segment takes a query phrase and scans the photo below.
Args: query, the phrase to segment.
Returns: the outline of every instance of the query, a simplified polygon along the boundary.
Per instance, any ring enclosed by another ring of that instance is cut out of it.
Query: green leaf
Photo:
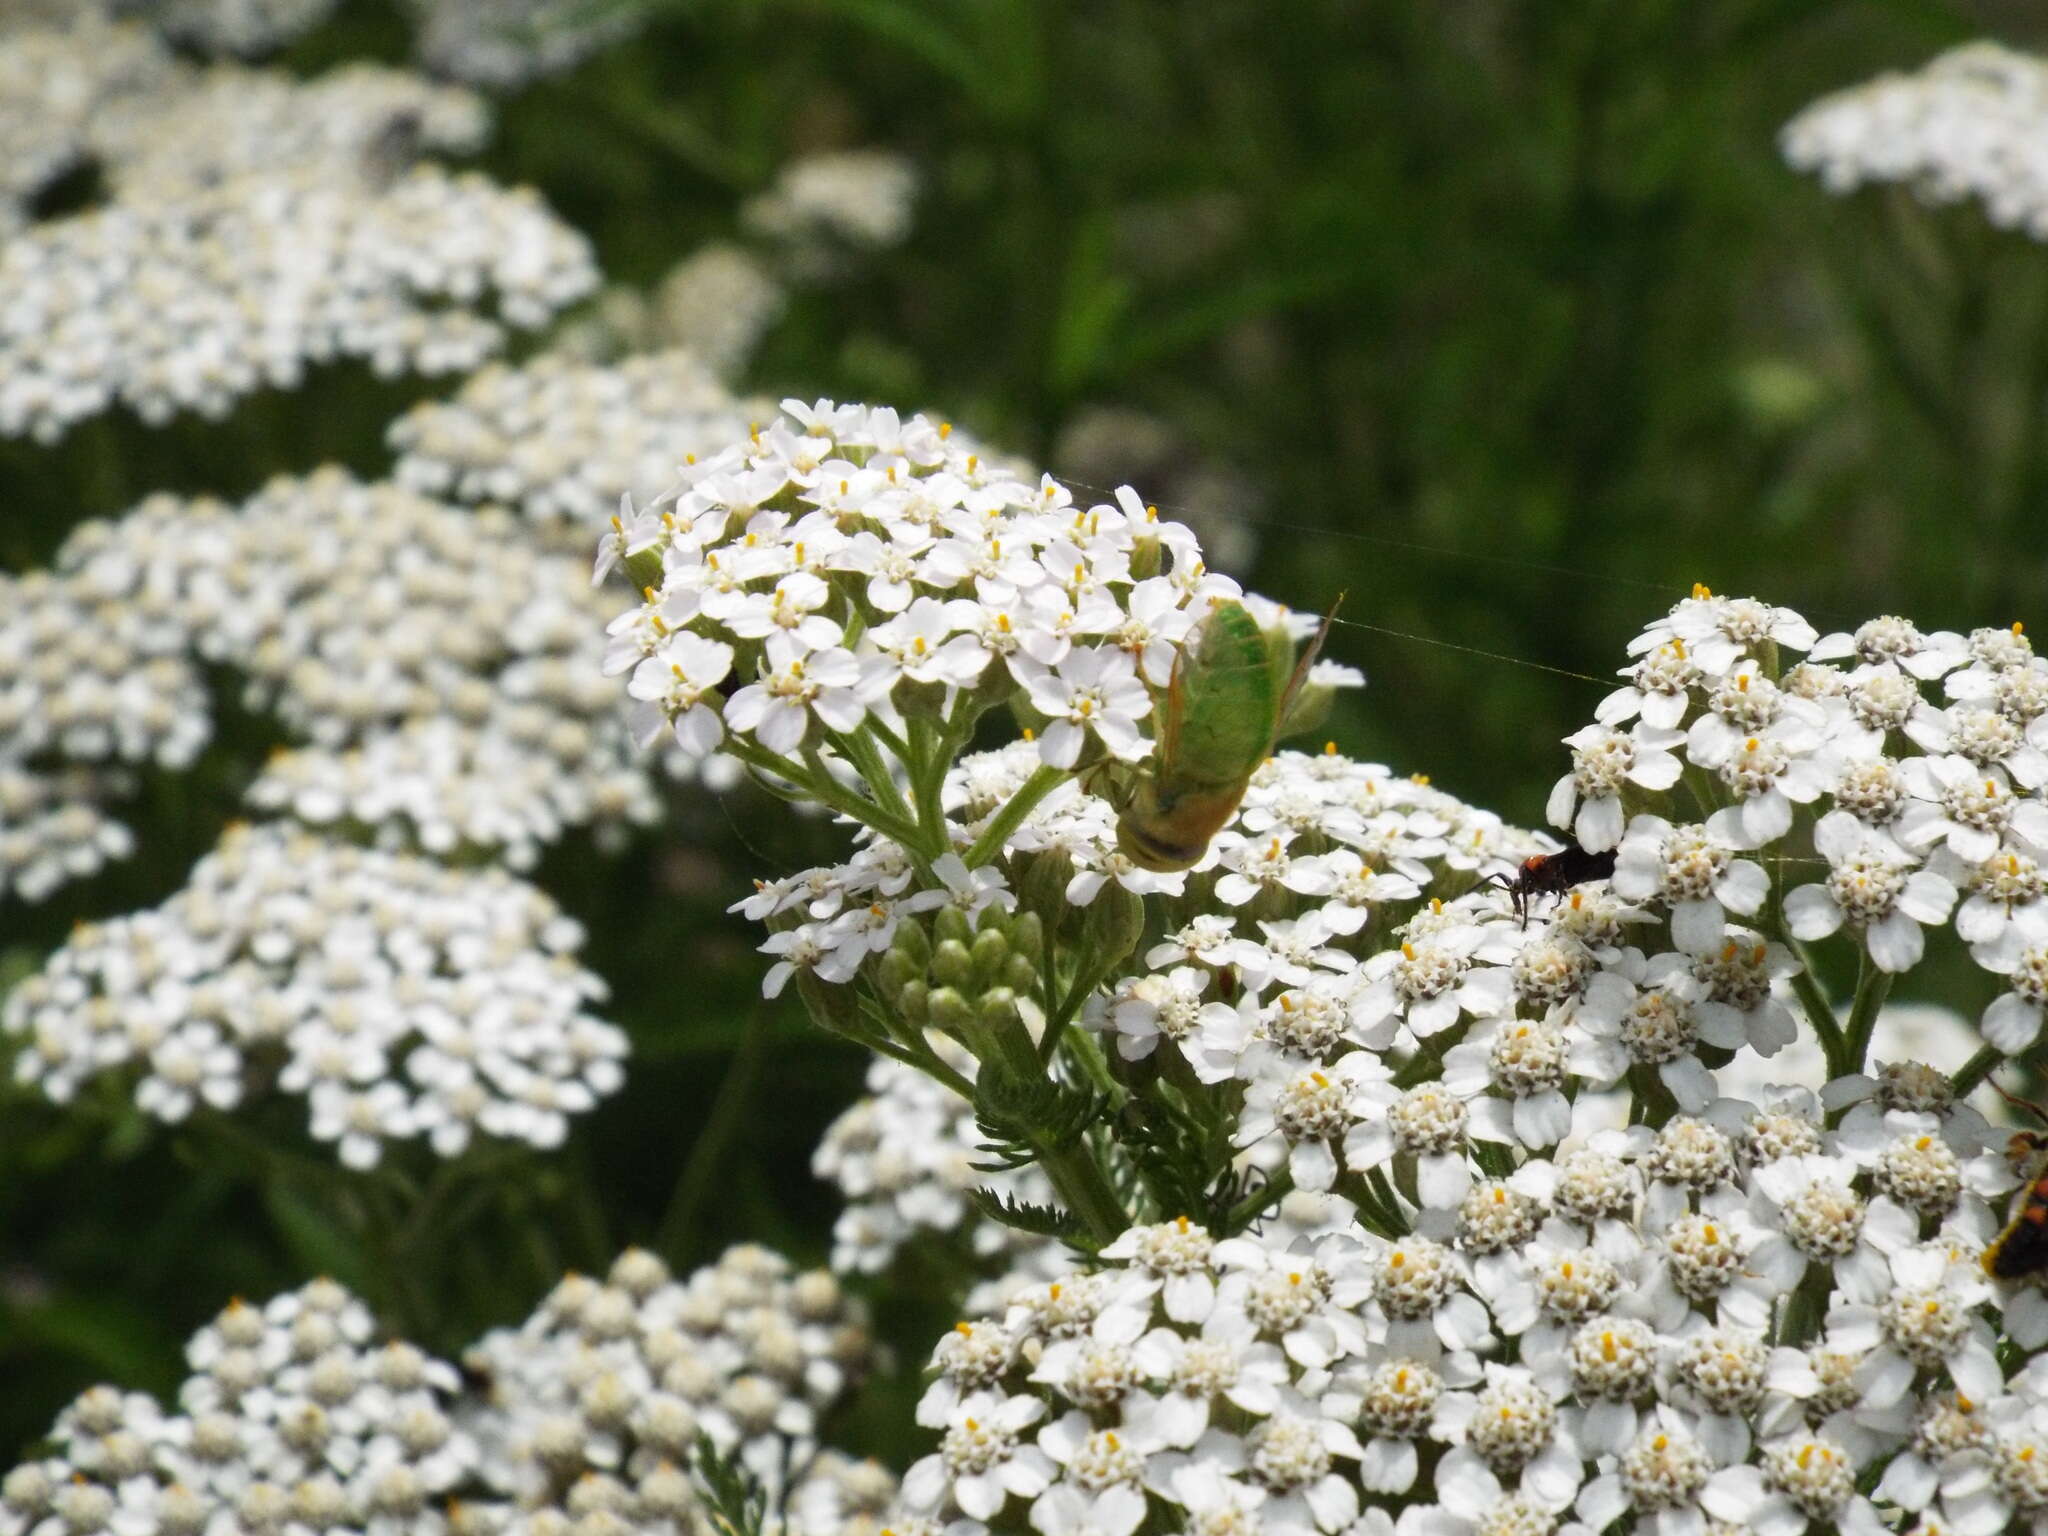
[[[263,1192],[265,1207],[280,1237],[306,1274],[328,1276],[359,1292],[365,1290],[363,1267],[357,1246],[332,1219],[287,1182],[275,1180],[266,1183]]]

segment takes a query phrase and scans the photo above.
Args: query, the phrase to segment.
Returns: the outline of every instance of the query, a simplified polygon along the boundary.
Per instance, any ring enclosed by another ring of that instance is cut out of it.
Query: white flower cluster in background
[[[1898,183],[1936,204],[1976,199],[1994,225],[2018,230],[2035,239],[2048,239],[2048,62],[1987,41],[1950,49],[1913,74],[1889,73],[1811,104],[1784,128],[1781,143],[1787,159],[1797,168],[1817,175],[1831,192],[1844,193],[1869,184]]]
[[[1869,1097],[1833,1132],[1812,1097],[1764,1107],[1725,1099],[1707,1116],[1609,1134],[1557,1159],[1531,1158],[1447,1208],[1402,1204],[1415,1232],[1220,1241],[1184,1218],[1133,1228],[1103,1253],[1113,1265],[1020,1292],[1003,1318],[961,1324],[938,1345],[919,1417],[941,1440],[903,1481],[912,1510],[1013,1529],[1129,1536],[1146,1518],[1148,1494],[1195,1531],[1548,1533],[1753,1531],[1782,1536],[1820,1529],[1874,1536],[1902,1511],[1914,1529],[1979,1535],[2039,1529],[2048,1513],[2048,1362],[2031,1352],[2048,1336],[2048,1309],[2037,1290],[1997,1297],[1975,1261],[1995,1223],[1981,1195],[2011,1181],[1972,1113],[1945,1102],[1932,1075],[1910,1068],[1855,1086]],[[1807,1308],[1805,1336],[1786,1342],[1786,1306]],[[2002,1362],[1997,1339],[2030,1341]]]
[[[774,411],[767,402],[736,400],[711,371],[686,350],[666,350],[609,364],[587,363],[550,353],[518,369],[496,364],[477,373],[449,400],[419,404],[390,428],[387,439],[398,457],[392,476],[404,486],[450,501],[509,505],[578,553],[588,550],[592,532],[617,510],[622,495],[646,501],[672,482],[679,464],[717,453]]]
[[[311,82],[230,64],[204,69],[179,63],[140,25],[110,26],[90,15],[70,30],[30,30],[0,38],[0,148],[9,151],[0,234],[23,222],[29,199],[76,166],[97,165],[110,201],[80,213],[18,230],[0,246],[0,435],[55,441],[79,421],[121,404],[154,425],[186,410],[217,417],[255,389],[294,387],[310,364],[361,358],[379,373],[467,371],[495,352],[509,328],[534,329],[597,284],[589,244],[554,218],[534,195],[413,161],[420,152],[468,153],[482,143],[489,121],[476,96],[401,72],[358,64]]]
[[[602,1280],[567,1277],[523,1328],[491,1334],[466,1356],[471,1380],[403,1340],[380,1340],[366,1307],[333,1281],[319,1280],[259,1307],[236,1301],[193,1337],[185,1351],[190,1372],[170,1409],[143,1394],[102,1386],[82,1394],[55,1421],[44,1453],[0,1477],[0,1536],[155,1536],[234,1531],[320,1532],[335,1536],[562,1536],[631,1531],[654,1536],[712,1536],[719,1530],[694,1470],[701,1433],[772,1487],[765,1536],[876,1536],[897,1484],[885,1467],[818,1446],[814,1420],[868,1364],[871,1349],[863,1317],[827,1273],[800,1273],[765,1248],[732,1248],[715,1264],[677,1281],[652,1254],[629,1249]]]
[[[458,1156],[478,1134],[550,1148],[562,1143],[571,1117],[587,1111],[622,1082],[626,1036],[588,1011],[604,994],[603,982],[575,962],[582,931],[539,891],[498,869],[453,870],[421,859],[361,849],[277,824],[232,828],[177,895],[153,910],[78,928],[41,970],[12,988],[0,1010],[0,1030],[19,1039],[14,1075],[61,1104],[102,1073],[120,1074],[143,1111],[169,1124],[274,1092],[304,1098],[313,1138],[333,1143],[344,1165],[372,1167],[393,1144],[423,1139],[439,1157]]]
[[[782,168],[769,188],[749,199],[740,213],[747,232],[777,247],[780,264],[798,281],[825,282],[842,268],[848,255],[884,250],[899,244],[909,235],[918,185],[916,170],[904,157],[886,150],[860,149],[816,153],[798,158]]]
[[[36,228],[0,248],[0,434],[55,442],[74,424],[119,403],[154,425],[187,411],[218,418],[256,389],[295,387],[311,364],[359,358],[379,374],[467,372],[498,350],[508,328],[534,328],[596,285],[590,249],[530,192],[509,191],[484,178],[420,165],[388,181],[328,165],[250,174],[169,200],[122,203]]]
[[[531,1536],[582,1530],[588,1517],[605,1512],[621,1523],[604,1528],[685,1534],[698,1530],[699,1497],[687,1469],[701,1437],[746,1469],[788,1513],[790,1536],[825,1536],[880,1512],[894,1495],[894,1479],[878,1467],[820,1455],[818,1419],[868,1366],[873,1348],[863,1312],[828,1272],[798,1272],[780,1254],[744,1245],[679,1281],[655,1255],[636,1249],[621,1255],[605,1280],[567,1277],[520,1328],[494,1331],[466,1354],[464,1363],[490,1386],[462,1420],[482,1448],[480,1477],[503,1503],[484,1516],[481,1529]]]
[[[506,91],[573,68],[592,54],[632,35],[642,24],[645,8],[635,0],[593,5],[584,0],[407,0],[417,26],[416,50],[423,63],[433,71],[485,88]]]
[[[144,28],[112,25],[88,10],[64,27],[53,18],[31,19],[15,30],[0,19],[0,237],[11,235],[27,219],[28,205],[43,189],[93,158],[89,136],[101,113],[128,96],[148,97],[160,91],[177,75],[178,65],[158,40]]]
[[[308,81],[280,71],[225,64],[202,68],[182,61],[145,25],[112,23],[89,6],[63,25],[51,23],[0,35],[0,147],[10,152],[1,188],[13,205],[9,215],[18,222],[28,200],[65,172],[91,164],[112,199],[167,199],[215,185],[240,172],[330,165],[342,170],[401,168],[416,153],[469,154],[480,148],[488,133],[489,117],[480,97],[408,72],[369,64],[350,64]]]
[[[752,358],[763,336],[785,310],[788,297],[782,285],[766,271],[760,261],[738,245],[714,241],[681,260],[662,280],[653,296],[651,322],[656,338],[664,345],[688,348],[722,379],[734,378]]]
[[[812,1171],[839,1189],[848,1205],[835,1224],[832,1266],[838,1272],[873,1273],[886,1269],[903,1246],[927,1234],[969,1228],[976,1258],[1010,1258],[1033,1243],[996,1223],[972,1221],[971,1190],[984,1189],[1001,1198],[1041,1205],[1052,1203],[1052,1189],[1035,1169],[988,1172],[971,1104],[951,1089],[903,1063],[879,1056],[868,1071],[867,1092],[832,1123],[815,1152]],[[934,1049],[970,1080],[976,1071],[973,1058],[934,1032]]]
[[[403,171],[417,154],[470,155],[484,147],[491,124],[482,100],[465,89],[442,86],[406,71],[357,62],[305,81],[280,71],[220,64],[204,70],[182,69],[155,92],[120,96],[87,124],[86,150],[101,166],[115,201],[169,201],[203,191],[245,172],[288,170],[322,164],[375,178]]]
[[[31,771],[10,763],[0,763],[0,897],[11,893],[28,902],[38,902],[63,885],[93,875],[109,863],[131,857],[136,845],[132,830],[109,814],[104,804],[129,788],[126,774],[75,767]]]
[[[453,1368],[405,1342],[378,1343],[369,1310],[333,1281],[318,1280],[261,1307],[235,1302],[193,1337],[185,1350],[189,1372],[171,1409],[143,1394],[96,1386],[72,1402],[52,1428],[49,1453],[14,1468],[0,1482],[0,1536],[143,1536],[148,1533],[289,1529],[345,1536],[439,1536],[448,1529],[444,1502],[473,1473],[477,1450],[449,1416],[459,1381]]]
[[[636,760],[616,693],[601,676],[603,600],[590,592],[581,561],[539,550],[509,513],[452,508],[384,483],[363,484],[334,469],[275,483],[239,507],[158,496],[121,519],[81,527],[58,556],[64,579],[147,633],[175,636],[200,657],[243,674],[246,705],[276,715],[304,745],[271,760],[249,792],[253,805],[322,826],[355,826],[438,853],[481,848],[522,866],[568,828],[595,824],[601,831],[654,820],[661,806],[645,767]]]
[[[254,57],[273,53],[323,23],[335,11],[340,0],[116,0],[115,10],[146,21],[183,46],[214,56]]]
[[[12,892],[31,902],[131,851],[132,837],[104,808],[131,788],[129,769],[147,765],[174,770],[191,764],[211,730],[207,694],[177,630],[148,611],[121,603],[68,576],[37,572],[18,578],[0,575],[0,897]]]

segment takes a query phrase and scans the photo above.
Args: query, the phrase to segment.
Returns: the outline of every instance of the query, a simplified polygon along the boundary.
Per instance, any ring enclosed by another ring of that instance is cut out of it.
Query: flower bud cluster
[[[550,1148],[562,1143],[570,1121],[621,1084],[626,1036],[588,1012],[604,984],[574,961],[581,930],[538,890],[497,869],[457,871],[407,856],[368,851],[271,824],[232,829],[177,895],[156,909],[78,929],[39,972],[13,987],[0,1010],[0,1031],[20,1039],[15,1077],[62,1103],[103,1073],[131,1083],[139,1109],[174,1124],[202,1109],[228,1110],[270,1091],[304,1097],[314,1139],[333,1143],[344,1165],[373,1167],[391,1144],[423,1138],[438,1156],[457,1156],[478,1134]]]
[[[755,1474],[769,1490],[766,1531],[776,1536],[877,1536],[897,1486],[887,1469],[817,1445],[815,1419],[866,1365],[870,1348],[862,1316],[827,1273],[800,1273],[767,1249],[738,1248],[681,1281],[645,1251],[622,1253],[605,1280],[566,1277],[523,1328],[492,1333],[466,1355],[467,1378],[403,1340],[378,1342],[368,1309],[340,1286],[322,1279],[260,1307],[234,1302],[191,1340],[175,1409],[109,1386],[88,1390],[56,1419],[43,1453],[0,1476],[0,1536],[195,1536],[199,1532],[280,1531],[312,1536],[710,1536],[719,1530],[699,1476],[700,1435]]]
[[[691,352],[670,349],[604,366],[549,353],[520,368],[494,364],[474,375],[450,400],[422,403],[392,425],[386,437],[398,457],[392,477],[413,490],[454,502],[502,504],[519,510],[546,535],[559,535],[580,554],[623,496],[645,501],[668,485],[678,464],[705,457],[746,436],[751,424],[773,410],[764,402],[739,402]]]
[[[453,1368],[404,1342],[378,1344],[368,1309],[340,1286],[321,1279],[259,1307],[236,1301],[191,1339],[186,1352],[190,1372],[171,1411],[140,1394],[96,1386],[58,1416],[46,1455],[16,1467],[0,1481],[0,1536],[128,1536],[230,1529],[435,1536],[447,1530],[443,1503],[476,1469],[477,1447],[450,1417],[459,1380]]]
[[[818,1418],[866,1367],[872,1348],[863,1313],[828,1272],[798,1272],[778,1253],[752,1246],[729,1249],[715,1264],[678,1281],[652,1253],[631,1249],[618,1258],[606,1280],[568,1276],[519,1329],[493,1332],[464,1355],[466,1366],[490,1382],[489,1396],[462,1417],[484,1451],[478,1471],[493,1494],[510,1501],[488,1528],[526,1536],[565,1536],[594,1511],[609,1511],[625,1523],[607,1529],[691,1532],[699,1500],[687,1473],[701,1435],[760,1480],[775,1502],[842,1519],[887,1500],[890,1489],[865,1488],[836,1458],[821,1471],[828,1487],[802,1493],[803,1472],[818,1452]]]
[[[1780,142],[1794,167],[1817,175],[1830,192],[1845,193],[1867,184],[1898,183],[1936,205],[1976,199],[1993,224],[2048,240],[2048,171],[2037,149],[2048,118],[2048,62],[1986,41],[1951,48],[1914,74],[1889,73],[1813,102],[1786,126]]]

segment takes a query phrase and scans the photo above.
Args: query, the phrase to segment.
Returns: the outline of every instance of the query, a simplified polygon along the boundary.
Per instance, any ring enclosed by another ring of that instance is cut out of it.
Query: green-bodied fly
[[[1168,872],[1189,868],[1201,859],[1212,838],[1235,814],[1251,778],[1272,751],[1330,626],[1328,617],[1300,655],[1283,626],[1264,631],[1241,601],[1216,601],[1179,656],[1158,708],[1154,756],[1138,766],[1107,765],[1096,786],[1118,810],[1118,846],[1136,864],[1151,871]]]

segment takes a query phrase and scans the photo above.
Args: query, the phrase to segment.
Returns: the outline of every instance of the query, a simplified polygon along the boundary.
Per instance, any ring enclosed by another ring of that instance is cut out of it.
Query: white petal
[[[1785,918],[1794,936],[1802,940],[1815,940],[1826,937],[1838,930],[1842,922],[1842,912],[1822,885],[1814,884],[1800,887],[1788,893],[1784,901]]]
[[[1986,1008],[1979,1027],[1986,1041],[2004,1054],[2016,1054],[2030,1046],[2039,1035],[2042,1019],[2042,1009],[2007,991]]]
[[[1924,932],[1919,923],[1903,911],[1895,910],[1866,929],[1865,940],[1872,962],[1886,972],[1897,973],[1912,969],[1924,952]]]

